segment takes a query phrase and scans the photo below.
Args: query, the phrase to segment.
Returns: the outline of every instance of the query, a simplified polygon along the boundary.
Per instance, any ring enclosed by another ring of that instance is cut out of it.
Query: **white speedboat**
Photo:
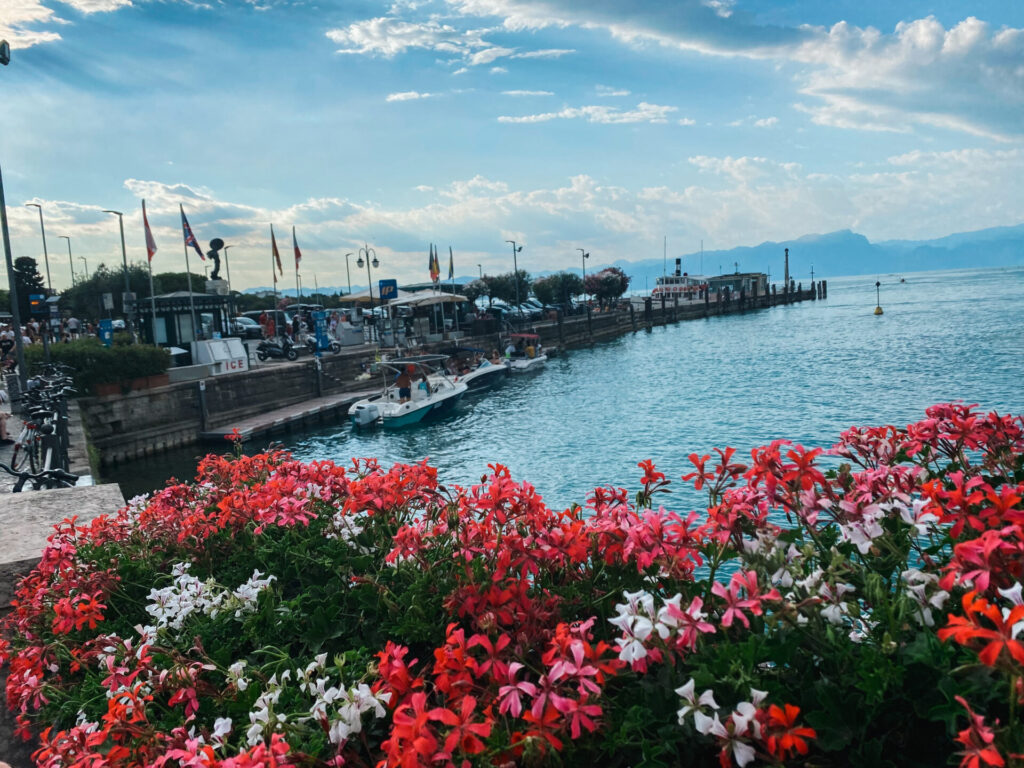
[[[456,377],[455,381],[467,384],[470,393],[482,391],[498,385],[506,380],[510,372],[510,368],[502,363],[495,364],[484,358],[475,369]]]
[[[509,346],[516,346],[517,352],[506,356],[505,363],[511,373],[520,373],[533,372],[542,368],[547,361],[547,357],[541,350],[539,335],[530,333],[512,333],[510,337]]]
[[[379,363],[386,385],[381,393],[357,402],[349,410],[350,421],[358,428],[380,425],[386,428],[399,428],[439,417],[452,409],[469,388],[464,382],[453,380],[443,373],[442,367],[446,357],[442,355],[423,355]],[[404,372],[412,379],[408,398],[403,397],[397,380]]]

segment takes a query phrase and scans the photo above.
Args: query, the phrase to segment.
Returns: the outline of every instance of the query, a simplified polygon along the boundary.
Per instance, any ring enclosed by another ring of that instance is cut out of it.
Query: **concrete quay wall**
[[[200,434],[222,428],[227,432],[233,424],[246,418],[302,403],[314,398],[367,388],[366,382],[355,379],[376,356],[376,349],[368,345],[321,357],[321,371],[317,372],[315,360],[307,358],[294,363],[279,362],[247,371],[118,395],[79,399],[79,405],[90,440],[99,455],[101,467],[119,464],[199,442]],[[583,346],[651,327],[686,320],[752,310],[819,297],[818,289],[721,302],[653,302],[648,312],[642,303],[633,303],[626,309],[535,322],[529,327],[539,334],[544,346],[566,349]],[[500,346],[500,335],[493,333],[426,345],[422,351],[444,351],[455,344],[489,350]]]

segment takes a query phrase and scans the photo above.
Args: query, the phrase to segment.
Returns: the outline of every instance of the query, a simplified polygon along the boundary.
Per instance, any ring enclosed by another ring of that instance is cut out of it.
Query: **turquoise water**
[[[811,446],[832,445],[841,430],[856,424],[905,424],[922,416],[925,407],[939,401],[964,400],[1003,412],[1024,413],[1024,268],[909,274],[901,285],[898,276],[881,276],[883,316],[875,317],[875,276],[830,279],[828,300],[682,323],[638,333],[552,358],[540,373],[516,378],[489,394],[465,399],[457,413],[443,421],[399,431],[354,432],[347,424],[284,439],[297,458],[347,462],[352,457],[377,456],[383,463],[416,461],[427,456],[445,483],[474,484],[494,461],[507,465],[515,478],[530,481],[553,507],[582,501],[596,485],[614,485],[636,490],[640,473],[636,462],[650,457],[671,479],[691,470],[687,456],[730,444],[742,454],[775,438],[786,438]],[[701,499],[685,491],[670,504],[676,508],[699,506]],[[164,467],[164,478],[172,470],[185,477],[187,467]],[[123,473],[140,477],[132,465]]]

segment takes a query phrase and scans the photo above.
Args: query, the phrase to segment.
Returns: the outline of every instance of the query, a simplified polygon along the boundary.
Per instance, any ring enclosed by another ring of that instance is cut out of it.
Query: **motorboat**
[[[539,335],[531,333],[514,333],[509,335],[509,340],[506,354],[505,363],[511,373],[517,374],[536,371],[542,368],[547,360],[547,355],[542,352]],[[512,353],[508,347],[513,347],[516,351]]]
[[[484,358],[475,368],[456,377],[456,381],[466,384],[470,394],[483,391],[498,385],[506,380],[510,372],[510,368],[502,362],[495,364]]]
[[[378,364],[384,381],[384,387],[381,393],[359,401],[350,407],[349,414],[353,427],[362,428],[380,425],[386,428],[400,428],[436,418],[450,411],[468,390],[466,383],[454,380],[444,372],[443,364],[447,358],[443,355],[422,355],[385,361]],[[396,381],[405,372],[413,380],[408,399],[403,399]]]

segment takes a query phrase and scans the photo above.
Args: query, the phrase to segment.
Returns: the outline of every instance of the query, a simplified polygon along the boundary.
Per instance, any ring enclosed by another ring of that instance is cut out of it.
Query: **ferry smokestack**
[[[681,258],[675,258],[675,276],[681,276]]]

